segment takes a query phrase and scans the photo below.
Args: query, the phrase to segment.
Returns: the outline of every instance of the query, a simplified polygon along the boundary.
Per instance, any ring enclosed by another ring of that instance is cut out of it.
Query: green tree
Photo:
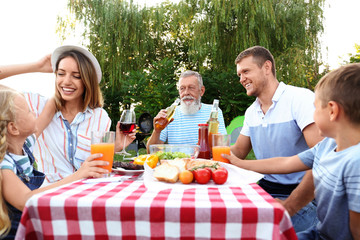
[[[353,63],[359,63],[360,61],[360,45],[356,43],[354,47],[356,52],[354,53],[349,53],[348,56],[349,54],[349,59],[348,61],[344,61],[344,64]]]
[[[169,105],[177,95],[176,82],[181,71],[188,69],[199,71],[203,75],[206,92],[203,98],[204,102],[211,103],[214,98],[218,98],[227,124],[236,116],[244,114],[245,110],[254,99],[247,97],[236,75],[234,60],[241,51],[253,45],[261,45],[269,49],[274,55],[277,65],[277,79],[287,83],[312,89],[321,75],[318,68],[322,65],[318,37],[323,30],[322,21],[324,0],[244,0],[240,1],[226,0],[183,0],[178,3],[165,2],[153,7],[140,7],[131,1],[117,0],[68,0],[70,15],[59,19],[59,34],[64,37],[76,27],[84,26],[84,41],[100,62],[104,77],[102,83],[107,109],[114,123],[118,118],[119,110],[131,102],[137,103],[136,112],[148,111],[154,116],[159,110]]]

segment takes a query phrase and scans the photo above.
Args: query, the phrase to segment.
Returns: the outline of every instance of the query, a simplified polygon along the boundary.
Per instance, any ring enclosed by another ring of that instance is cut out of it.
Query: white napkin
[[[233,186],[237,187],[240,186],[240,187],[251,183],[255,183],[263,177],[263,175],[259,173],[243,169],[233,165],[221,162],[219,162],[221,166],[226,168],[228,171],[228,179],[224,184],[220,185],[216,184],[211,180],[206,184],[191,183],[189,184],[183,184],[179,181],[176,183],[168,183],[159,181],[153,177],[153,169],[149,167],[145,162],[144,167],[144,183],[146,187],[150,190],[159,191],[170,188],[183,189],[183,190],[193,188],[205,188],[214,187],[220,188]]]

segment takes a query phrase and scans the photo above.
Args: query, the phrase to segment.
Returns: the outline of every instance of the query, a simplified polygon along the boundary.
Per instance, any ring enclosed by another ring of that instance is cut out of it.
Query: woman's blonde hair
[[[19,93],[5,86],[0,85],[0,162],[2,162],[6,153],[7,147],[6,137],[7,133],[7,126],[9,122],[15,121],[14,103],[14,99]],[[8,214],[7,208],[2,193],[2,175],[0,170],[0,237],[5,235],[10,231],[11,223]]]
[[[86,56],[79,52],[75,50],[70,50],[72,51],[65,52],[60,55],[56,63],[55,68],[55,73],[57,73],[60,61],[67,57],[71,57],[77,62],[79,69],[81,79],[84,85],[83,104],[82,112],[88,107],[92,109],[103,106],[103,98],[102,93],[99,86],[97,77],[95,69],[90,60]],[[61,110],[64,106],[65,102],[57,88],[56,87],[55,96],[55,101],[57,110]]]

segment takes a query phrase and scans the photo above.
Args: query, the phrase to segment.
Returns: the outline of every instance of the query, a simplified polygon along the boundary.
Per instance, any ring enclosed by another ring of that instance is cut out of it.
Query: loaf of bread
[[[217,168],[219,166],[219,162],[211,160],[202,160],[192,159],[187,162],[186,167],[187,170],[193,170],[195,168],[202,168],[206,167],[213,168]]]
[[[161,181],[163,181],[171,183],[176,183],[178,180],[179,172],[180,172],[178,167],[174,165],[172,165],[166,162],[162,162],[160,166],[157,166],[154,170],[153,176],[158,180]]]
[[[176,158],[173,160],[161,160],[161,163],[167,162],[168,164],[178,167],[180,173],[181,172],[185,170],[187,170],[186,165],[187,167],[187,163],[191,160],[188,158]]]

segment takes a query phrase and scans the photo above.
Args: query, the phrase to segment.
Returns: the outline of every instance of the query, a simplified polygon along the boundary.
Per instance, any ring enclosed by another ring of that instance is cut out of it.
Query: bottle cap
[[[201,126],[208,126],[208,124],[204,123],[206,124],[198,124],[199,128]]]

